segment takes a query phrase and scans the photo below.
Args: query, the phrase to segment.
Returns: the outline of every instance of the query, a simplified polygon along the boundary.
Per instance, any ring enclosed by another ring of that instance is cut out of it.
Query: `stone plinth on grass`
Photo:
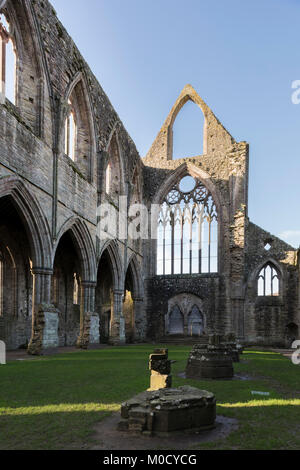
[[[234,374],[232,351],[226,344],[221,343],[221,339],[217,336],[210,337],[210,343],[206,345],[200,344],[194,345],[189,357],[186,369],[186,378],[199,379],[205,378],[210,379],[215,379],[232,378]]]
[[[213,428],[215,424],[216,414],[216,401],[215,397],[212,393],[188,386],[184,386],[177,388],[163,389],[151,392],[147,391],[122,404],[121,411],[121,420],[118,426],[118,430],[149,435],[164,435],[178,431],[187,431],[194,432]]]

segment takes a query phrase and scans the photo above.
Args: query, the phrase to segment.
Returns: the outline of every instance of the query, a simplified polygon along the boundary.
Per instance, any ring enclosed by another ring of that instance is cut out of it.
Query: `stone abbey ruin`
[[[286,346],[299,337],[300,314],[299,251],[252,223],[248,217],[248,183],[249,147],[246,142],[236,142],[192,87],[185,86],[145,158],[141,158],[112,105],[57,16],[48,0],[1,0],[0,5],[0,84],[1,88],[0,127],[0,340],[4,340],[9,350],[27,346],[30,354],[39,354],[43,349],[74,345],[84,348],[91,344],[106,343],[115,344],[195,338],[198,342],[211,335],[234,335],[241,344]],[[120,211],[120,196],[127,196],[127,220],[132,221],[131,206],[140,203],[149,211],[154,204],[160,208],[148,227],[149,237],[137,238],[130,236],[104,239],[98,236],[97,227],[99,220],[97,208],[105,203]],[[188,101],[193,101],[204,115],[203,155],[173,160],[173,125],[178,114]],[[10,53],[15,57],[14,78],[10,80]],[[14,91],[9,95],[13,79]]]

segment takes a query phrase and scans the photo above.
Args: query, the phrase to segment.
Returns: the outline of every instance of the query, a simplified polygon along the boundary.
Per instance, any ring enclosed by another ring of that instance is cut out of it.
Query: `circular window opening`
[[[185,176],[180,182],[179,187],[182,192],[187,193],[188,193],[194,190],[196,183],[194,178],[190,176]]]

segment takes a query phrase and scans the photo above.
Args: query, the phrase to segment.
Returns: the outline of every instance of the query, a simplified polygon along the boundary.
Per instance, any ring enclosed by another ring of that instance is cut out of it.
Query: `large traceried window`
[[[0,91],[1,95],[11,101],[11,103],[15,104],[15,99],[16,91],[15,93],[16,73],[16,57],[14,44],[13,39],[10,33],[10,27],[5,16],[2,14],[0,14]]]
[[[267,263],[261,270],[258,277],[258,296],[262,297],[263,296],[279,296],[279,274],[275,266],[271,263]]]
[[[201,181],[190,176],[186,176],[177,183],[166,196],[160,210],[158,221],[157,248],[157,275],[183,274],[218,273],[218,216],[216,206],[210,193]]]

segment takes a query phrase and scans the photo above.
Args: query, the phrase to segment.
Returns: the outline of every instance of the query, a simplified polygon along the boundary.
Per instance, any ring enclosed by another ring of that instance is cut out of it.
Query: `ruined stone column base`
[[[41,304],[36,307],[36,311],[34,315],[34,320],[32,337],[29,344],[28,349],[28,354],[33,355],[41,355],[43,351],[52,350],[58,348],[59,344],[58,334],[59,314],[58,310],[52,305]]]
[[[121,411],[121,420],[118,425],[118,430],[141,434],[150,436],[155,435],[167,436],[171,433],[176,432],[188,431],[193,432],[208,430],[215,427],[216,411],[216,401],[215,397],[212,393],[188,386],[184,386],[176,389],[164,389],[153,392],[145,392],[122,404]]]
[[[111,327],[111,335],[107,343],[113,346],[119,346],[124,345],[126,344],[125,325],[125,321],[124,317],[120,317],[119,319],[114,321],[113,325]]]
[[[90,344],[99,344],[100,340],[99,331],[99,315],[93,312],[85,312],[84,317],[83,324],[81,328],[80,334],[77,340],[76,347],[80,349],[88,349]]]

